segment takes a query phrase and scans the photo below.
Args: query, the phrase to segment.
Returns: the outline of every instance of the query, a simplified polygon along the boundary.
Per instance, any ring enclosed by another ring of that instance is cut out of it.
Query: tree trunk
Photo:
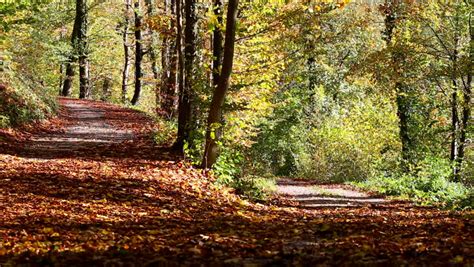
[[[59,70],[59,74],[58,91],[59,89],[58,93],[61,97],[62,95],[63,82],[64,68],[64,63],[62,62],[60,62]],[[64,37],[65,37],[64,34],[63,29],[61,29],[59,35],[59,41],[63,41]],[[59,2],[60,6],[64,5],[63,4],[62,1]]]
[[[141,79],[143,75],[141,67],[143,57],[142,30],[142,18],[140,8],[140,4],[138,0],[134,5],[135,9],[135,67],[135,88],[133,97],[131,101],[132,105],[137,105],[140,97],[141,91]]]
[[[182,18],[182,0],[177,0],[176,3],[177,28],[176,44],[177,46],[176,51],[177,49],[178,63],[177,69],[178,73],[178,86],[179,96],[178,105],[181,105],[181,96],[183,95],[184,87],[184,64],[183,45],[183,41]]]
[[[178,64],[178,89],[179,93],[178,110],[178,126],[177,139],[173,147],[176,150],[182,152],[183,150],[185,141],[189,141],[189,123],[191,119],[191,111],[190,92],[186,90],[191,87],[187,84],[189,81],[189,77],[187,77],[189,69],[192,71],[192,64],[190,69],[189,67],[190,62],[193,62],[194,53],[191,53],[191,58],[188,58],[190,41],[189,39],[193,34],[185,34],[184,46],[186,58],[183,54],[182,29],[182,15],[181,0],[177,0],[176,11],[177,9],[177,28],[178,32],[177,36]],[[193,16],[189,16],[188,12],[195,10],[190,7],[186,7],[186,30],[193,29],[189,25],[193,23]],[[186,6],[189,6],[193,0],[186,0]]]
[[[77,0],[76,11],[76,17],[80,17],[78,23],[79,23],[77,40],[79,59],[79,98],[90,98],[89,75],[88,49],[87,30],[88,32],[87,9],[87,0]]]
[[[220,74],[220,70],[222,62],[223,44],[223,39],[221,27],[223,19],[222,8],[223,5],[222,0],[214,0],[213,8],[215,16],[217,17],[218,25],[215,26],[213,33],[213,51],[212,74],[212,84],[214,88],[217,87],[219,79]]]
[[[107,76],[103,78],[102,95],[101,100],[104,101],[109,101],[110,99],[111,94],[112,80],[111,76]]]
[[[74,68],[74,64],[78,58],[76,56],[78,52],[78,44],[77,46],[78,39],[78,35],[80,24],[80,16],[78,16],[78,10],[77,3],[81,0],[77,0],[76,5],[76,14],[72,32],[71,35],[71,41],[72,51],[68,58],[65,68],[65,74],[66,74],[62,89],[62,96],[68,97],[71,93],[73,78],[75,74]]]
[[[474,30],[471,24],[472,22],[472,14],[470,14],[469,19],[469,62],[466,75],[467,79],[463,89],[463,99],[462,112],[460,132],[458,152],[457,165],[461,169],[463,162],[465,153],[465,149],[467,144],[467,131],[469,124],[471,114],[472,96],[472,77],[474,66]],[[460,174],[456,177],[455,175],[455,180],[460,181]]]
[[[459,180],[459,172],[458,159],[459,137],[460,124],[458,110],[459,101],[458,98],[458,89],[459,91],[457,80],[458,70],[457,66],[458,62],[458,50],[459,38],[456,36],[454,39],[454,48],[453,53],[451,57],[452,65],[452,81],[451,104],[451,145],[450,158],[454,166],[453,169],[453,174],[454,180]]]
[[[225,44],[224,49],[224,55],[222,67],[222,71],[220,75],[218,84],[214,91],[209,113],[207,124],[205,152],[203,156],[202,165],[203,168],[211,168],[217,159],[218,153],[217,136],[220,136],[220,133],[216,134],[216,132],[220,132],[222,127],[219,125],[222,111],[222,105],[224,104],[225,96],[228,91],[233,64],[234,52],[235,36],[237,16],[238,6],[238,0],[229,0],[226,24]]]
[[[408,171],[408,164],[411,160],[410,152],[411,148],[411,141],[409,133],[409,106],[406,87],[400,80],[395,83],[397,117],[399,120],[399,136],[401,144],[401,153],[402,159],[401,166],[404,171]],[[384,35],[387,46],[390,46],[392,42],[393,32],[396,27],[397,19],[399,15],[400,1],[396,0],[393,1],[385,0],[385,28]],[[404,55],[401,53],[393,53],[391,57],[392,63],[396,73],[398,71],[395,66],[402,62]]]
[[[89,83],[89,66],[88,57],[87,55],[83,55],[79,57],[79,75],[80,91],[79,98],[82,99],[89,98],[91,97],[91,93]]]
[[[131,5],[131,0],[125,0],[125,14],[124,27],[122,35],[124,52],[124,65],[122,73],[122,103],[126,104],[127,100],[128,82],[129,77],[130,63],[130,45],[128,41],[128,35],[130,19],[129,17]]]
[[[458,155],[457,150],[457,144],[459,125],[459,118],[457,108],[458,104],[457,95],[457,83],[455,79],[452,80],[453,87],[451,95],[451,144],[450,159],[454,162],[457,158]],[[456,169],[455,172],[456,174]]]
[[[63,83],[62,92],[62,96],[68,97],[71,93],[72,81],[75,73],[73,63],[74,65],[74,56],[70,56],[67,63],[66,64],[65,72],[66,76],[64,81]]]
[[[161,86],[162,100],[161,112],[163,117],[169,120],[173,118],[175,115],[176,110],[175,105],[177,78],[178,52],[177,39],[168,37],[170,36],[165,36],[163,40],[162,57],[162,82]],[[172,17],[176,17],[176,0],[167,0],[167,4],[169,4],[169,9]],[[170,28],[174,32],[177,24],[175,20],[171,20]]]
[[[408,113],[409,115],[409,106],[408,99],[406,95],[406,91],[404,85],[401,83],[397,82],[395,88],[397,93],[396,100],[397,116],[399,120],[399,134],[401,142],[402,160],[403,160],[402,164],[402,168],[406,170],[408,169],[408,164],[411,160],[410,152],[411,150],[411,140],[409,134],[409,121],[408,123],[409,118]]]
[[[159,81],[160,77],[159,76],[159,70],[157,62],[157,56],[155,51],[154,46],[157,42],[156,35],[154,31],[149,31],[151,41],[147,51],[151,62],[151,66],[152,70],[155,88],[155,99],[156,109],[159,110],[161,106],[162,101],[161,94],[161,89]],[[146,0],[145,2],[147,6],[147,13],[148,17],[155,15],[155,10],[154,5],[152,0]],[[167,6],[167,0],[165,0],[165,13]],[[162,47],[165,46],[163,42]]]

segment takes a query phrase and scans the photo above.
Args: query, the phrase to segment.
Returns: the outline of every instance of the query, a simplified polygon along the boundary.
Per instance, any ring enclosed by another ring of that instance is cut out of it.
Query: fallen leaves
[[[334,265],[354,263],[367,264],[468,264],[473,262],[474,248],[472,213],[443,211],[432,208],[421,208],[399,203],[367,207],[301,209],[288,202],[275,199],[266,204],[251,203],[233,194],[231,190],[214,186],[213,178],[184,164],[175,156],[164,149],[155,147],[145,137],[145,131],[154,127],[143,115],[109,105],[92,103],[105,110],[107,123],[129,127],[139,127],[133,131],[141,134],[136,142],[126,142],[82,149],[66,155],[49,150],[27,150],[6,148],[0,156],[0,255],[0,264],[64,265],[145,264],[162,264],[170,261],[183,264],[216,263],[246,265],[330,264]],[[74,114],[68,114],[71,125]],[[140,121],[129,123],[132,118]]]

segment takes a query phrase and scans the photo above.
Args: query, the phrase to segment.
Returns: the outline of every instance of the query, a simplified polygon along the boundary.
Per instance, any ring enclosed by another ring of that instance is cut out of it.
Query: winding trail
[[[323,185],[307,180],[294,180],[287,178],[278,180],[277,185],[277,193],[291,200],[298,202],[302,208],[339,207],[348,207],[367,206],[383,204],[387,204],[389,202],[385,198],[375,197],[363,192],[357,190],[347,185],[336,184],[332,185]]]

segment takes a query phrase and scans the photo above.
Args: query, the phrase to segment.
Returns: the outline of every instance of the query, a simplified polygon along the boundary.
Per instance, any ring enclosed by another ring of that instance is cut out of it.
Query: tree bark
[[[140,9],[140,4],[137,0],[134,5],[135,9],[134,11],[135,15],[135,88],[133,97],[131,101],[132,105],[137,105],[140,98],[141,90],[141,79],[143,75],[142,70],[143,51],[142,36],[142,17]]]
[[[459,180],[459,172],[460,166],[458,165],[459,143],[460,124],[458,110],[459,102],[458,97],[458,93],[459,89],[457,81],[458,73],[458,54],[459,36],[456,35],[454,38],[454,48],[453,52],[451,56],[452,65],[451,76],[452,81],[451,104],[451,145],[450,158],[453,164],[453,174],[454,180]],[[457,20],[456,18],[456,25],[458,25]]]
[[[395,83],[397,117],[399,120],[399,136],[401,144],[401,155],[402,159],[401,166],[404,171],[408,171],[408,165],[411,160],[410,152],[411,150],[411,139],[409,133],[409,106],[406,87],[400,80]],[[387,46],[390,46],[392,42],[393,32],[396,27],[397,19],[399,16],[400,1],[396,0],[391,1],[387,0],[385,2],[385,28],[384,35]],[[403,61],[404,54],[400,53],[392,53],[391,59],[394,66],[398,65]],[[394,67],[395,72],[399,71]]]
[[[203,156],[202,165],[203,168],[211,168],[216,161],[218,156],[217,136],[220,136],[221,125],[219,125],[222,112],[222,106],[224,103],[225,97],[229,87],[230,80],[233,64],[236,25],[238,9],[238,0],[229,0],[226,24],[226,29],[223,61],[222,66],[222,71],[220,75],[218,84],[214,91],[212,99],[207,123],[205,151]],[[213,136],[213,132],[220,132],[214,136]]]
[[[176,109],[175,104],[177,84],[178,80],[177,79],[178,53],[177,38],[170,38],[170,36],[165,36],[163,40],[162,57],[162,82],[161,86],[162,98],[162,116],[170,121],[175,115]],[[172,0],[168,2],[169,6],[169,10],[172,17],[176,17],[176,0]],[[176,32],[177,21],[171,19],[170,25],[170,29],[172,32]]]
[[[153,75],[155,91],[155,102],[157,112],[160,108],[162,103],[161,92],[161,87],[159,81],[160,77],[159,73],[159,68],[157,62],[157,56],[155,51],[154,46],[157,42],[156,33],[153,31],[149,31],[150,37],[150,44],[147,50],[147,55],[148,53],[151,63],[151,67]],[[155,10],[154,5],[152,0],[147,0],[145,1],[147,8],[147,16],[149,17],[155,15]],[[165,12],[167,7],[167,0],[165,0]],[[162,47],[165,45],[163,42]]]
[[[130,19],[129,17],[131,5],[131,0],[125,0],[125,12],[124,27],[122,35],[124,52],[124,64],[122,74],[122,103],[126,104],[127,100],[128,82],[129,77],[130,63],[130,45],[128,39],[128,35]]]
[[[76,18],[79,17],[78,23],[79,23],[78,31],[77,42],[79,58],[79,98],[90,98],[91,94],[89,84],[89,73],[88,50],[88,46],[87,33],[88,29],[87,12],[87,0],[77,0],[76,9]]]
[[[178,70],[179,89],[178,126],[177,140],[173,146],[175,149],[182,152],[184,147],[184,142],[190,142],[190,134],[193,128],[192,121],[192,96],[193,98],[192,91],[193,66],[195,55],[196,22],[197,20],[195,12],[195,0],[185,0],[185,6],[184,10],[185,18],[184,43],[184,57],[182,51],[182,43],[181,39],[182,35],[181,18],[181,4],[179,0],[177,2],[178,28],[178,35],[177,39],[178,43],[178,59],[179,63]]]
[[[104,77],[103,82],[102,91],[102,95],[101,100],[106,102],[110,100],[111,95],[112,79],[110,75],[108,75]]]
[[[65,71],[66,76],[62,86],[62,93],[61,95],[66,97],[70,96],[72,86],[73,78],[75,74],[74,65],[77,59],[78,47],[78,35],[80,24],[80,16],[78,16],[78,10],[77,3],[81,0],[77,0],[76,5],[76,14],[72,32],[71,35],[71,41],[72,51],[68,58],[68,61],[66,62]]]
[[[74,61],[73,57],[75,56],[70,56],[67,63],[66,62],[65,72],[66,76],[64,81],[63,83],[62,92],[62,96],[68,97],[71,93],[72,81],[75,74],[74,68],[73,63],[74,65]]]
[[[220,74],[220,70],[222,62],[223,46],[223,37],[221,28],[223,20],[222,7],[223,5],[222,0],[214,0],[213,9],[214,13],[217,18],[218,25],[216,25],[214,29],[212,38],[213,44],[213,51],[212,74],[212,83],[213,87],[217,87],[219,79]]]
[[[467,143],[467,130],[469,126],[469,122],[471,118],[472,92],[472,78],[474,66],[474,30],[472,26],[472,13],[470,13],[468,22],[469,24],[469,64],[468,62],[466,77],[467,75],[467,80],[464,86],[462,94],[463,94],[463,100],[461,122],[459,142],[457,164],[461,169],[464,159],[465,151]],[[460,180],[460,175],[454,176],[455,180],[458,181]]]

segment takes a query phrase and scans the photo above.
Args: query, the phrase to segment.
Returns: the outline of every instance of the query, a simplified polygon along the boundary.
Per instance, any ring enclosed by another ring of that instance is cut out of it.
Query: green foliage
[[[244,159],[242,155],[239,151],[233,151],[228,149],[224,149],[220,154],[218,159],[213,168],[213,171],[217,178],[217,182],[223,184],[232,185],[237,178],[241,176],[241,165]]]
[[[474,207],[473,188],[462,184],[450,181],[452,173],[452,167],[448,160],[437,158],[427,158],[422,161],[408,173],[375,176],[363,182],[356,183],[354,184],[368,190],[375,191],[385,195],[396,196],[413,200],[426,204],[437,204],[448,207],[455,208],[470,208]]]
[[[176,137],[177,130],[177,126],[176,122],[172,121],[167,121],[160,118],[156,120],[157,126],[159,130],[154,133],[153,135],[153,139],[156,144],[161,145],[167,145],[173,142]]]
[[[216,183],[234,188],[238,194],[242,195],[252,200],[264,200],[274,191],[276,187],[274,178],[268,177],[262,177],[251,175],[244,176],[242,169],[242,165],[244,158],[241,152],[225,149],[220,155],[216,163],[213,168],[213,173],[217,178]]]
[[[34,121],[39,121],[44,119],[55,112],[57,108],[57,104],[54,98],[49,95],[47,88],[41,87],[41,84],[32,84],[12,76],[10,71],[0,73],[0,77],[3,81],[7,81],[5,90],[0,90],[0,128],[4,128],[12,126],[16,126]]]

